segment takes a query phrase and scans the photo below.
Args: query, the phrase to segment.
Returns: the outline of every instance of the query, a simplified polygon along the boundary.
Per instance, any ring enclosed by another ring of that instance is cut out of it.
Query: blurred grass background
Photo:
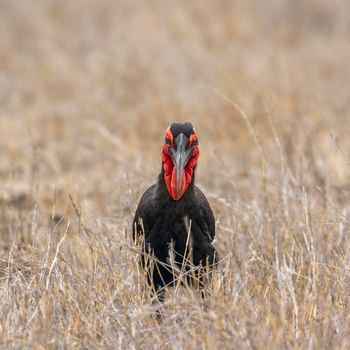
[[[350,2],[342,0],[279,1],[109,1],[19,1],[1,0],[0,5],[0,252],[1,300],[0,337],[4,346],[82,347],[227,348],[264,348],[268,342],[272,348],[348,348],[349,302],[348,241],[350,122]],[[217,247],[225,261],[209,305],[204,311],[194,295],[174,296],[168,307],[168,317],[161,326],[155,324],[139,283],[133,280],[136,254],[130,245],[130,225],[138,200],[145,189],[155,181],[160,169],[160,150],[166,127],[173,121],[191,121],[197,130],[201,152],[196,182],[207,194],[217,218]],[[77,217],[69,193],[80,212]],[[63,236],[64,241],[55,255],[57,244]]]

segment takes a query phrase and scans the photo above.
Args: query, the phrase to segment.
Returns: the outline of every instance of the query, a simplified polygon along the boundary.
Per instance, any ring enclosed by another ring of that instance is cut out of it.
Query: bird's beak
[[[172,147],[170,154],[176,168],[176,186],[177,196],[179,196],[181,192],[184,174],[184,169],[190,157],[192,152],[192,148],[186,149],[188,142],[188,138],[182,133],[176,137],[174,141],[174,145],[176,145],[176,150]]]

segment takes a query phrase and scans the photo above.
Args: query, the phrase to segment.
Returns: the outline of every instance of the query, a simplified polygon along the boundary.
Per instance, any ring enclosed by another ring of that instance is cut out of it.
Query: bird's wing
[[[200,227],[203,233],[205,233],[209,239],[210,243],[214,240],[215,236],[215,218],[213,212],[207,199],[203,193],[199,188],[195,186],[195,201],[197,204],[197,210],[196,219],[197,223]]]
[[[146,238],[153,226],[155,221],[156,216],[155,215],[154,196],[156,189],[156,184],[154,184],[145,191],[141,198],[135,213],[132,230],[133,234],[133,239],[136,241],[138,237],[142,235]]]

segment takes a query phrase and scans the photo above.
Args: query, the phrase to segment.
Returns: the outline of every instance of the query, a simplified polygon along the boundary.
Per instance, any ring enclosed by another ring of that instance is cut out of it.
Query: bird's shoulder
[[[147,189],[143,194],[140,200],[136,210],[133,222],[133,232],[139,234],[144,233],[146,234],[153,225],[156,213],[155,202],[155,195],[157,184],[154,184]]]
[[[211,241],[215,238],[215,219],[214,214],[209,203],[209,202],[203,192],[196,186],[194,188],[194,199],[196,214],[197,223],[201,226],[201,229],[205,231]]]

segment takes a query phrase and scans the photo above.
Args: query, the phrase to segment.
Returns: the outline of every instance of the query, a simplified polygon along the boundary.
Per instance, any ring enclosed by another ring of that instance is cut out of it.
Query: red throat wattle
[[[192,154],[185,167],[183,171],[181,183],[181,187],[178,192],[176,179],[177,177],[177,170],[169,154],[170,144],[164,144],[162,148],[162,155],[164,174],[164,179],[169,193],[173,200],[177,201],[183,196],[192,180],[193,170],[196,166],[199,155],[199,148],[196,144],[193,148]]]

